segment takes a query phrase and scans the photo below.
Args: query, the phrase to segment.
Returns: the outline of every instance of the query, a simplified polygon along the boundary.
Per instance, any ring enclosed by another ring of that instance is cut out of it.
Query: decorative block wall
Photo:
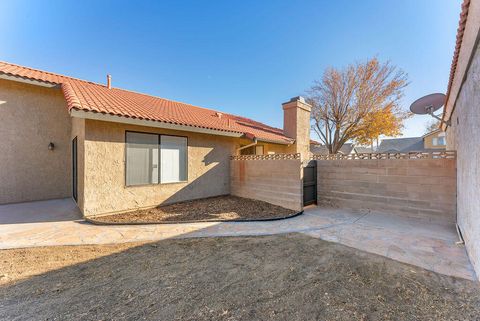
[[[359,159],[317,160],[317,168],[318,200],[319,204],[341,207],[377,210],[424,219],[431,221],[455,222],[456,212],[456,160],[451,158],[424,158],[420,159]]]
[[[230,190],[232,195],[259,200],[290,209],[300,211],[303,209],[303,189],[301,177],[301,172],[302,168],[300,159],[237,159],[233,156],[230,166],[231,174],[230,178],[231,182]]]

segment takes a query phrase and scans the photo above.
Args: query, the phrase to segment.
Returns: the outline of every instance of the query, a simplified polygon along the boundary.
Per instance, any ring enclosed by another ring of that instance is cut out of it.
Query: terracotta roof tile
[[[457,28],[456,43],[450,71],[449,81],[447,91],[446,97],[447,95],[446,101],[448,101],[457,65],[459,57],[460,50],[462,43],[464,33],[467,19],[469,6],[470,4],[470,0],[464,0],[462,4],[462,9],[460,14],[459,23],[459,27]]]
[[[244,134],[249,137],[255,137],[260,140],[275,142],[283,144],[292,144],[294,140],[286,136],[281,129],[275,128],[250,119],[222,112],[220,118],[217,111],[188,104],[116,88],[109,89],[104,85],[61,75],[4,62],[0,62],[0,73],[60,85],[70,111],[73,109],[147,120],[158,121],[168,123]]]

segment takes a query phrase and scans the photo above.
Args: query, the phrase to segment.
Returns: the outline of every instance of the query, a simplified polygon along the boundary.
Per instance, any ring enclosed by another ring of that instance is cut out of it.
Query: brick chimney
[[[308,159],[310,152],[310,120],[311,106],[305,102],[304,98],[300,96],[293,98],[289,101],[282,104],[284,112],[284,124],[283,128],[286,135],[296,140],[295,143],[290,148],[289,152],[294,153],[301,153],[302,159]]]

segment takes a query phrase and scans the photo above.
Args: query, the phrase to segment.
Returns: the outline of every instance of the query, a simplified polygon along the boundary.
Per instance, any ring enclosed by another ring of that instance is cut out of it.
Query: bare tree
[[[329,68],[325,71],[321,80],[314,81],[313,85],[307,92],[307,100],[312,106],[312,128],[317,134],[322,143],[326,145],[331,154],[337,153],[344,143],[352,139],[354,140],[361,135],[370,124],[372,114],[381,111],[387,111],[400,120],[405,118],[407,113],[403,112],[399,106],[399,102],[403,94],[403,90],[407,83],[407,75],[389,62],[381,63],[375,58],[362,63],[352,64],[341,70]],[[396,123],[402,126],[402,120]]]
[[[439,129],[441,124],[440,121],[433,119],[427,124],[425,130],[425,134],[429,133],[437,129]]]

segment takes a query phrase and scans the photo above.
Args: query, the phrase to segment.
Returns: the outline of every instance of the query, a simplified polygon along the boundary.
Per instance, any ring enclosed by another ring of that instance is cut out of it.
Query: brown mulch
[[[287,217],[296,214],[295,211],[271,204],[266,202],[229,195],[201,199],[189,201],[168,205],[159,206],[155,208],[116,214],[105,216],[95,217],[94,221],[102,223],[148,223],[210,221],[228,221],[249,220],[274,219]]]
[[[480,290],[477,283],[434,273],[386,258],[300,234],[276,235],[278,236],[172,239],[149,243],[89,246],[61,246],[0,251],[0,295],[0,320],[249,320],[432,320],[478,320],[480,313]]]

